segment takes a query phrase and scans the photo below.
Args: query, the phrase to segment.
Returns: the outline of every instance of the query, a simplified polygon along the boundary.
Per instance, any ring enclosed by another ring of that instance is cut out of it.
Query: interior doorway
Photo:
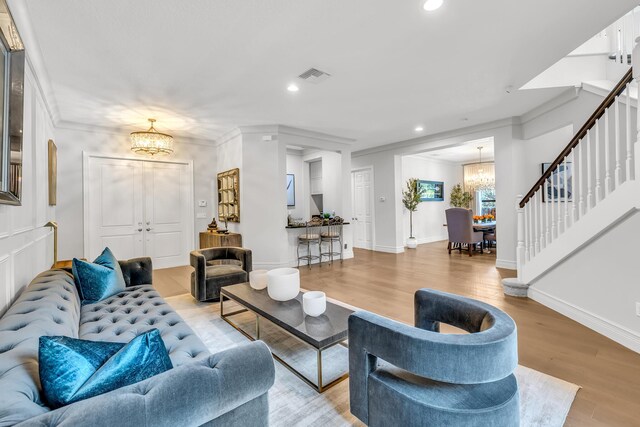
[[[352,220],[353,224],[354,236],[353,248],[373,250],[374,246],[374,218],[373,195],[373,167],[364,168],[352,171],[352,195],[353,215]]]

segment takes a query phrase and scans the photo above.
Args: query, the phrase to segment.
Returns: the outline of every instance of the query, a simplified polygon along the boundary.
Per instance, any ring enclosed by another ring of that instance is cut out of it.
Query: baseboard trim
[[[268,270],[278,268],[293,267],[297,267],[298,259],[294,259],[287,262],[267,262],[253,261],[253,269],[266,269]],[[354,254],[352,250],[345,250],[343,253],[343,260],[351,259],[354,258]],[[319,261],[317,260],[312,260],[311,264],[318,264]],[[306,262],[301,261],[300,267],[306,266]],[[327,264],[327,258],[323,258],[323,264]],[[339,257],[336,259],[334,259],[334,263],[339,262]]]
[[[389,253],[393,253],[395,254],[404,252],[404,247],[402,246],[398,247],[388,246],[376,245],[374,249],[374,251]]]
[[[528,297],[566,316],[612,340],[640,354],[640,334],[591,312],[547,293],[547,292],[536,289],[535,286],[528,288]]]
[[[496,262],[496,267],[499,268],[507,269],[512,270],[517,270],[517,265],[515,261],[505,260],[501,259],[497,259]]]
[[[436,242],[440,241],[447,240],[447,236],[430,236],[426,237],[418,238],[417,241],[418,244],[423,244]]]

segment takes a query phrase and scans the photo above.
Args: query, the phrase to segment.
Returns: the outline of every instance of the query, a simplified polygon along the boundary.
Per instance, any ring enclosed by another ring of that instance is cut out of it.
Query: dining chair
[[[457,249],[462,252],[463,245],[467,245],[468,253],[472,257],[472,250],[476,250],[478,243],[482,251],[484,247],[484,240],[482,232],[474,231],[473,224],[472,211],[464,208],[450,208],[445,211],[449,240],[447,249],[449,254],[451,254],[452,249]]]

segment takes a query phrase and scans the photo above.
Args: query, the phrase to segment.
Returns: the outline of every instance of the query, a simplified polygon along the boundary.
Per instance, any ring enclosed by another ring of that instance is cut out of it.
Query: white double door
[[[189,264],[189,252],[193,247],[192,190],[192,166],[186,163],[170,163],[89,156],[85,161],[84,193],[85,225],[85,256],[92,261],[108,246],[119,260],[145,256],[152,258],[154,268],[165,268]]]

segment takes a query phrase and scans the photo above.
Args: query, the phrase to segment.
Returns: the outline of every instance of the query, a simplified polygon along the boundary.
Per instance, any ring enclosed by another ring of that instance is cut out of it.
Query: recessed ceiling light
[[[421,132],[425,129],[421,126],[418,126],[414,128],[414,131],[417,132]]]
[[[433,11],[441,7],[443,3],[443,0],[426,0],[423,5],[424,10],[427,11]]]
[[[290,92],[297,92],[299,91],[299,87],[296,84],[292,83],[287,87],[287,90]]]

